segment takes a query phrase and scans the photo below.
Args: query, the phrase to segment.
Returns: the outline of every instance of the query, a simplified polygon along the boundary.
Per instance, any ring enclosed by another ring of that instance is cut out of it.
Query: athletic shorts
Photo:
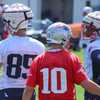
[[[100,96],[94,95],[90,93],[85,91],[84,100],[100,100]]]
[[[10,89],[6,89],[0,90],[0,100],[22,100],[22,97],[24,89],[22,88],[8,88]],[[33,92],[32,100],[35,100],[35,96]]]

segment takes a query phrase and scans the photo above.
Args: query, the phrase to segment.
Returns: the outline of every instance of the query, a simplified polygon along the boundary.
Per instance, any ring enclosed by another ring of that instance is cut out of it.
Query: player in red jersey
[[[69,26],[61,22],[56,22],[48,27],[47,32],[47,42],[50,48],[44,53],[35,58],[32,63],[29,75],[28,74],[27,86],[24,91],[23,96],[23,100],[30,100],[34,87],[37,85],[39,86],[39,100],[76,100],[76,95],[75,84],[78,84],[85,88],[87,91],[97,95],[100,95],[100,86],[89,80],[86,74],[78,57],[69,51],[64,48],[64,46],[68,44],[69,39],[71,35],[72,34]]]

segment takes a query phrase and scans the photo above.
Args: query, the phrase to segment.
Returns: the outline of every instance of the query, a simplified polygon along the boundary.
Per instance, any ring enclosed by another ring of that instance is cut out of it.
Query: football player
[[[99,68],[100,64],[100,45],[99,47],[100,43],[100,11],[96,11],[94,12],[93,12],[89,14],[83,18],[83,28],[82,35],[83,43],[84,57],[84,61],[85,69],[87,73],[89,78],[95,82],[100,85],[100,72]],[[93,95],[87,92],[85,92],[85,100],[100,100],[100,96]]]
[[[89,6],[85,6],[87,7],[84,7],[83,12],[83,17],[92,12],[93,12],[93,8]]]
[[[7,23],[9,27],[10,36],[6,39],[0,42],[0,67],[3,67],[3,74],[1,78],[0,79],[0,100],[22,100],[22,94],[25,87],[26,80],[28,71],[29,71],[29,67],[33,59],[38,55],[45,51],[45,46],[40,42],[30,37],[26,36],[27,33],[28,21],[32,19],[32,11],[30,8],[23,4],[17,3],[15,3],[11,5],[6,9],[5,10],[3,16],[4,14],[4,19],[5,23]]]
[[[47,30],[47,42],[49,47],[47,51],[36,57],[33,61],[30,69],[30,73],[28,75],[27,86],[25,89],[23,96],[23,100],[30,100],[34,88],[37,84],[39,87],[39,100],[76,100],[76,95],[75,84],[81,85],[83,87],[88,91],[95,94],[100,95],[100,86],[89,80],[85,72],[79,59],[76,55],[69,51],[65,48],[68,43],[69,43],[69,39],[71,36],[72,35],[70,27],[64,23],[60,22],[56,22],[56,23],[50,25]]]

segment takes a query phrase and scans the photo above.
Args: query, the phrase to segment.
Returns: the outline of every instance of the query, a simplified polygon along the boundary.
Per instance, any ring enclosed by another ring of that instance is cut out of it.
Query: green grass
[[[84,89],[81,87],[76,85],[77,94],[76,98],[77,96],[77,100],[84,100]]]
[[[77,100],[84,100],[84,89],[81,87],[76,85],[77,95]],[[83,64],[83,53],[82,49],[79,53],[79,51],[73,51],[80,59]]]
[[[80,59],[82,62],[83,64],[83,50],[82,49],[79,51],[73,51]]]
[[[0,77],[2,74],[2,67],[0,67]]]

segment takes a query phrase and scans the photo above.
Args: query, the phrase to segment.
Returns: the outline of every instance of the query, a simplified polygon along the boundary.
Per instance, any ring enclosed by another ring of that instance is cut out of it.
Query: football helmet
[[[83,16],[85,16],[90,13],[94,11],[93,10],[92,7],[86,6],[85,8],[84,6],[83,12]]]
[[[47,30],[46,33],[47,31],[47,43],[50,44],[56,44],[67,45],[68,42],[72,34],[71,29],[67,24],[61,22],[57,22],[55,23],[50,25]]]
[[[92,12],[87,15],[83,18],[82,32],[82,38],[86,40],[94,40],[98,38],[100,38],[100,11],[94,11],[96,12]]]
[[[28,7],[23,4],[17,3],[15,3],[9,6],[9,7],[4,10],[4,21],[9,25],[12,30],[16,32],[16,31],[20,29],[27,28],[28,24],[28,20],[32,19],[33,15],[32,17],[32,12],[31,8]]]

